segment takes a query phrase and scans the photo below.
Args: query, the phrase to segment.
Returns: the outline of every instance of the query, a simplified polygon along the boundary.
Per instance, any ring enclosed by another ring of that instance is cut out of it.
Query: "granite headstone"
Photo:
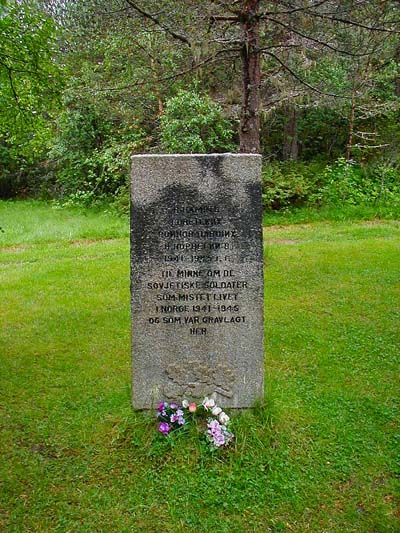
[[[213,154],[209,155],[141,155],[132,157],[131,210],[131,277],[133,408],[150,409],[163,400],[193,399],[211,396],[223,407],[242,408],[252,406],[263,394],[263,267],[261,209],[261,156],[250,154]]]

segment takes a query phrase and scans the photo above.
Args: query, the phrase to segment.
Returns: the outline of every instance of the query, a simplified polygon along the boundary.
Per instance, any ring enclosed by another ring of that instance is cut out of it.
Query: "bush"
[[[54,186],[54,177],[49,171],[49,167],[47,159],[48,144],[48,140],[45,135],[40,135],[44,131],[38,132],[34,135],[27,133],[23,140],[21,135],[19,139],[20,143],[14,139],[10,142],[4,139],[0,138],[0,198],[5,199],[16,197],[24,198],[28,196],[35,197],[49,197]]]
[[[59,172],[59,182],[63,187],[63,195],[69,203],[88,206],[93,204],[97,200],[101,200],[118,196],[126,184],[129,174],[129,160],[130,156],[135,150],[135,143],[111,141],[110,144],[106,145],[101,148],[93,150],[89,156],[80,157],[78,153],[76,158],[70,161],[70,165]]]
[[[269,163],[263,167],[262,180],[262,196],[264,208],[268,210],[279,210],[297,207],[323,205],[339,207],[343,205],[400,205],[400,176],[398,168],[384,164],[378,164],[365,167],[353,161],[349,162],[340,157],[335,163],[325,166],[318,162],[305,163],[297,162],[275,162]]]
[[[51,155],[55,163],[57,179],[60,189],[60,194],[64,204],[89,206],[99,201],[109,200],[117,197],[125,190],[129,174],[129,164],[130,156],[142,148],[145,136],[142,130],[134,125],[123,128],[116,123],[104,112],[89,105],[78,109],[65,111],[61,116],[59,122],[59,133],[52,150]]]
[[[328,165],[323,173],[323,180],[325,184],[321,191],[324,203],[328,205],[334,205],[338,206],[343,205],[377,204],[400,203],[400,176],[397,169],[384,164],[368,167],[363,167],[357,163],[340,158],[332,165]]]
[[[229,122],[223,118],[222,109],[207,96],[202,96],[193,91],[185,91],[181,90],[176,96],[168,100],[165,107],[165,113],[161,118],[161,148],[168,153],[205,153],[234,151],[235,147],[232,142],[233,132]]]
[[[320,162],[309,163],[287,162],[270,162],[263,167],[262,178],[262,197],[264,209],[275,210],[286,209],[293,206],[298,207],[306,205],[315,205],[321,201],[321,173],[323,169]]]

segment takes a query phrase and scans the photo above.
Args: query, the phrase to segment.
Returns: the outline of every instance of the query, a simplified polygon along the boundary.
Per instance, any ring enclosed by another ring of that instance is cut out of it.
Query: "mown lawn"
[[[265,406],[251,412],[233,413],[236,444],[216,455],[185,433],[169,441],[157,434],[154,419],[130,408],[129,285],[128,220],[90,211],[56,210],[41,202],[0,202],[0,370],[1,458],[0,530],[10,532],[33,531],[90,532],[254,531],[383,532],[400,531],[399,488],[399,424],[400,223],[392,220],[318,222],[265,227],[265,367],[266,379]]]

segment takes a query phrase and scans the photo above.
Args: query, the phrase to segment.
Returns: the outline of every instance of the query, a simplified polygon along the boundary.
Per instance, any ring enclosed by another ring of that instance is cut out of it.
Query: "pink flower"
[[[208,440],[212,446],[219,447],[226,446],[233,440],[234,436],[231,432],[227,430],[225,426],[220,424],[218,420],[209,418],[207,426],[207,436]]]
[[[197,403],[194,402],[190,403],[188,407],[189,411],[189,412],[194,413],[196,412],[197,408],[196,404]]]
[[[223,434],[217,434],[214,438],[214,443],[216,447],[219,447],[224,445],[225,443],[225,438]]]
[[[165,435],[166,435],[169,433],[170,429],[170,427],[168,423],[164,422],[160,422],[159,426],[158,427],[159,432],[160,432]]]
[[[209,432],[213,435],[214,435],[220,432],[220,425],[218,421],[214,419],[210,419],[209,418],[207,428],[208,426]]]

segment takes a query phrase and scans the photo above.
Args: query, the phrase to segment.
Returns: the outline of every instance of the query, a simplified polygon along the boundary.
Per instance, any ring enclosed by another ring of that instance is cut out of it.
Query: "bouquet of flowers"
[[[185,425],[186,421],[184,412],[181,406],[175,403],[161,402],[157,408],[157,415],[156,415],[160,422],[159,421],[158,429],[162,434],[166,435],[172,431],[180,428]]]
[[[173,402],[169,403],[165,401],[161,402],[157,407],[157,411],[156,415],[159,421],[158,429],[163,435],[167,435],[174,431],[184,427],[197,415],[206,415],[207,428],[205,434],[207,442],[214,448],[218,448],[227,446],[234,440],[234,435],[228,428],[230,421],[230,417],[216,404],[214,399],[205,397],[201,404],[197,404],[184,399],[181,404]]]

